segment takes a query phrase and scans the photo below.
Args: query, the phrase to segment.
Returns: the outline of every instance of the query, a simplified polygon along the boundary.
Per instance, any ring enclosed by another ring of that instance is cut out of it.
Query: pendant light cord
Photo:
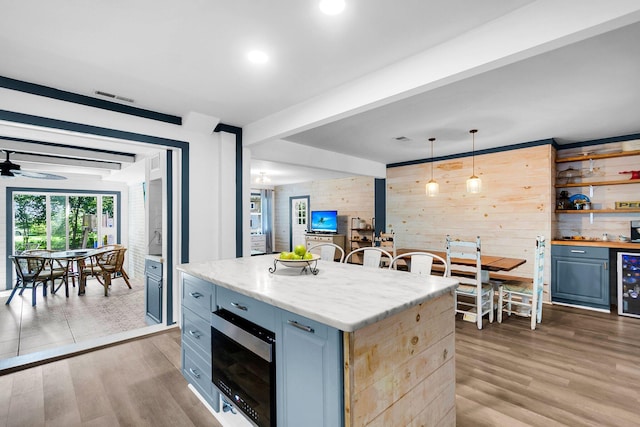
[[[433,166],[434,148],[434,144],[435,138],[429,138],[429,140],[431,143],[431,181],[433,181],[433,170],[434,164]]]
[[[472,135],[472,176],[475,176],[475,134],[477,131],[477,129],[473,129],[469,131]]]

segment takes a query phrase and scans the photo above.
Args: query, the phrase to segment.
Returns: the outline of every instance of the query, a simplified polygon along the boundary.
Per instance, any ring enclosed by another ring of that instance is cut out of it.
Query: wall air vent
[[[102,91],[100,91],[96,90],[95,92],[94,90],[94,94],[101,96],[126,102],[130,103],[134,103],[134,100],[130,98],[117,95]]]

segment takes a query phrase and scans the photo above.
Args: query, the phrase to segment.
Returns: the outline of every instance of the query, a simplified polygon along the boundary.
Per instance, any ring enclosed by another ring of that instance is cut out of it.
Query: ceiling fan
[[[68,178],[58,175],[48,173],[44,173],[32,171],[27,171],[21,170],[20,166],[10,161],[9,157],[12,152],[7,150],[2,150],[6,155],[6,160],[0,164],[0,177],[4,177],[11,178],[16,176],[20,176],[24,177],[41,179],[58,180],[63,180]]]

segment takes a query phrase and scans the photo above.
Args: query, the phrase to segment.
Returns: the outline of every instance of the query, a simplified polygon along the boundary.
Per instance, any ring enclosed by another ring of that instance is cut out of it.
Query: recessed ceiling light
[[[257,50],[252,50],[254,51],[251,51],[247,54],[247,58],[253,63],[259,64],[263,64],[267,62],[268,60],[268,56],[265,52]]]
[[[328,15],[335,15],[339,14],[344,10],[345,6],[345,0],[320,0],[319,7],[322,12]]]

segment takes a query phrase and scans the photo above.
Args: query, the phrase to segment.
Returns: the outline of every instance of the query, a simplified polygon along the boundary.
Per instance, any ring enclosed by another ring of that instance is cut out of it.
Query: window
[[[17,192],[13,194],[14,237],[13,246],[14,252],[37,248],[44,249],[61,250],[96,247],[111,243],[116,243],[118,221],[115,215],[117,211],[117,198],[110,194],[93,194],[68,192],[68,194],[51,193]]]

